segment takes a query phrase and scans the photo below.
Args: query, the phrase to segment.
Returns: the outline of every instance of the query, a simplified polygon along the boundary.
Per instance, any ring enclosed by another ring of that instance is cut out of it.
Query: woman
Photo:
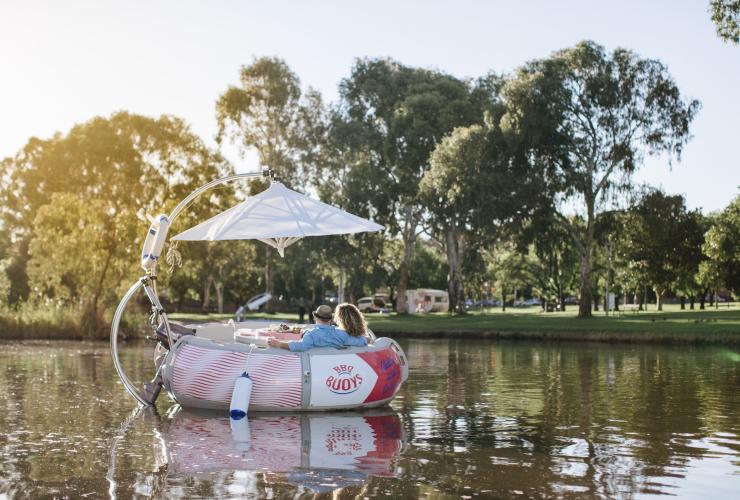
[[[343,303],[338,305],[334,313],[334,323],[341,329],[345,331],[352,337],[361,337],[366,336],[368,330],[366,321],[363,315],[355,305],[348,303]]]
[[[353,305],[344,303],[338,306],[333,317],[339,327],[332,326],[332,309],[326,305],[321,305],[312,313],[317,325],[305,333],[301,341],[284,342],[273,338],[268,339],[268,346],[289,350],[293,352],[303,352],[311,348],[320,347],[364,346],[368,343],[367,339],[363,334],[368,330],[365,321],[358,309]]]

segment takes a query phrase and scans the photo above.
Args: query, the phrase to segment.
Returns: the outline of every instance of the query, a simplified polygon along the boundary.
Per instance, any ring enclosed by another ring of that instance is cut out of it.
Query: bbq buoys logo
[[[355,392],[360,386],[363,380],[362,375],[355,373],[355,369],[353,365],[341,364],[332,368],[336,375],[327,376],[326,385],[330,391],[337,394],[349,394]]]

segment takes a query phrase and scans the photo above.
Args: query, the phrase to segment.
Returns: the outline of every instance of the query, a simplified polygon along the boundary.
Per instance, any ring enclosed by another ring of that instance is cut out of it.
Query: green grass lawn
[[[607,319],[602,312],[595,312],[592,319],[580,319],[576,317],[578,307],[574,306],[568,312],[543,313],[538,307],[525,308],[509,308],[504,313],[499,309],[490,309],[479,312],[473,312],[461,317],[456,317],[438,313],[418,316],[376,315],[368,316],[368,322],[374,331],[384,332],[437,331],[449,329],[471,331],[515,331],[530,332],[553,331],[588,332],[699,333],[740,334],[740,308],[735,303],[729,308],[681,311],[678,305],[666,305],[663,312],[652,310],[637,313],[627,312],[619,316],[612,312]]]
[[[663,341],[716,341],[740,343],[740,304],[736,303],[729,306],[722,305],[719,310],[708,308],[704,310],[681,310],[678,304],[667,304],[660,313],[651,305],[647,312],[615,314],[611,313],[609,318],[605,317],[603,311],[595,312],[592,319],[577,319],[577,306],[572,306],[565,312],[543,313],[539,307],[519,308],[509,308],[504,313],[499,308],[472,312],[464,316],[451,316],[445,313],[418,315],[370,314],[366,317],[373,332],[384,335],[433,337],[438,336],[504,336],[543,337],[555,339],[625,340],[634,341],[648,340]],[[217,321],[232,318],[230,314],[216,315],[172,314],[171,318],[180,321]],[[251,314],[245,319],[269,319],[275,321],[296,321],[297,314]]]
[[[207,322],[226,321],[235,317],[234,313],[225,313],[221,314],[215,313],[204,314],[196,313],[171,313],[168,317],[173,320],[181,322]],[[243,320],[269,320],[276,323],[285,322],[295,322],[299,319],[297,313],[293,314],[289,313],[279,313],[271,314],[257,312],[259,313],[250,313],[243,316]],[[305,317],[308,318],[308,312]]]

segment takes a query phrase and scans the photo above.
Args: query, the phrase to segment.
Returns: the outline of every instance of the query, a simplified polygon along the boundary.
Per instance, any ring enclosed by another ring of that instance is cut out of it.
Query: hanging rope
[[[166,262],[169,266],[168,271],[170,274],[173,273],[175,269],[182,266],[182,256],[177,247],[179,243],[176,241],[171,241],[168,246],[168,247],[165,259]]]

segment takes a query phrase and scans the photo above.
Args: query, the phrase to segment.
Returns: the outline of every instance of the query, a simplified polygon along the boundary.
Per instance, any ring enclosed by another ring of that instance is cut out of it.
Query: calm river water
[[[250,415],[247,424],[236,428],[222,414],[186,412],[162,395],[156,410],[138,410],[115,376],[106,343],[35,342],[0,344],[0,449],[0,498],[255,497],[291,498],[305,496],[424,498],[557,497],[641,497],[665,494],[691,498],[737,498],[740,491],[740,352],[726,348],[663,347],[560,343],[465,341],[403,341],[411,366],[409,380],[390,408],[363,413]],[[151,345],[123,345],[123,360],[131,373],[149,374]]]

